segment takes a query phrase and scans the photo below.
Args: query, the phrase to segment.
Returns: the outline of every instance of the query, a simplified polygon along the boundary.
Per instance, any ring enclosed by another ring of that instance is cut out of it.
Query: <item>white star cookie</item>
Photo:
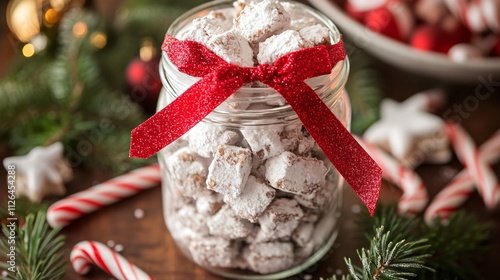
[[[432,102],[430,94],[421,93],[414,95],[401,103],[388,99],[383,100],[381,106],[381,119],[368,128],[364,135],[365,140],[375,144],[386,150],[399,160],[404,164],[410,167],[414,167],[423,162],[442,163],[449,161],[451,157],[448,140],[443,132],[444,122],[441,118],[426,111],[430,109],[429,102]]]
[[[65,158],[63,156],[63,146],[59,141],[47,147],[34,147],[27,155],[23,156],[8,157],[3,160],[4,167],[6,168],[10,165],[15,165],[16,175],[15,185],[17,197],[23,196],[27,197],[30,201],[40,202],[44,197],[52,195],[61,195],[65,194],[64,183],[72,179],[72,170]]]

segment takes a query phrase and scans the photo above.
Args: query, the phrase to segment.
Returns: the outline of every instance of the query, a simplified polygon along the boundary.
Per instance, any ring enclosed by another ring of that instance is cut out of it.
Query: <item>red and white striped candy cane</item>
[[[467,26],[469,30],[475,33],[479,33],[489,29],[495,32],[500,31],[500,1],[496,0],[476,0],[472,1],[460,0],[445,0],[449,10]]]
[[[416,214],[421,212],[425,207],[428,201],[428,196],[427,191],[420,177],[412,170],[408,168],[379,148],[356,137],[361,146],[362,146],[381,168],[383,172],[382,176],[387,180],[393,183],[402,189],[403,193],[398,203],[398,209],[400,213]]]
[[[475,189],[475,182],[466,169],[464,169],[454,177],[454,178],[446,187],[441,190],[431,202],[426,210],[424,217],[427,223],[432,224],[434,217],[439,216],[442,221],[446,221],[452,213],[454,213],[469,197]],[[500,159],[500,129],[480,147],[480,158],[489,164],[493,164]],[[498,204],[500,200],[500,192],[497,192],[495,203]]]
[[[474,181],[485,204],[489,209],[493,209],[498,203],[500,186],[496,177],[493,171],[486,161],[481,157],[479,152],[476,148],[472,139],[458,124],[446,123],[445,130],[447,135],[459,159],[466,168],[469,174]]]
[[[142,167],[92,187],[80,192],[67,197],[51,205],[47,212],[47,221],[51,227],[66,226],[73,220],[95,211],[103,207],[111,204],[150,188],[158,185],[161,181],[161,174],[159,164],[153,164],[148,166]]]
[[[78,274],[83,275],[87,273],[90,269],[91,263],[96,265],[114,277],[120,280],[148,280],[153,278],[119,254],[110,248],[103,244],[95,241],[81,241],[72,248],[70,256],[71,263],[74,269]]]

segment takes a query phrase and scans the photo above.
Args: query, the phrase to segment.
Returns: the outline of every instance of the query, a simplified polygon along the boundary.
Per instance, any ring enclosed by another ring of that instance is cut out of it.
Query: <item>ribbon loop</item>
[[[211,73],[218,67],[229,64],[201,44],[194,41],[181,41],[166,34],[164,42],[162,45],[162,50],[166,52],[169,58],[174,65],[176,65],[179,71],[195,77],[202,77]]]
[[[261,64],[256,67],[248,68],[246,69],[249,69],[251,74],[250,78],[250,82],[256,81],[260,81],[266,84],[272,83],[273,81],[276,77],[277,73],[277,69],[275,66],[267,64]]]
[[[333,45],[312,47],[283,55],[273,65],[263,64],[256,67],[241,67],[224,61],[201,44],[193,41],[180,41],[167,35],[162,48],[180,71],[190,75],[202,78],[164,108],[132,131],[130,157],[149,157],[180,137],[204,118],[245,83],[261,81],[281,94],[295,111],[305,127],[331,162],[363,201],[373,215],[379,195],[382,170],[359,145],[349,132],[315,92],[303,81],[309,78],[329,74],[337,63],[346,58],[342,40]]]

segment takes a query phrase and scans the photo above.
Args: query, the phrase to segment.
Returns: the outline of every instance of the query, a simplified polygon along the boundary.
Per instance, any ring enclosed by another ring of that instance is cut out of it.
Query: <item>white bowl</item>
[[[389,38],[385,36],[372,31],[353,19],[347,14],[343,10],[339,5],[331,0],[309,0],[312,5],[332,19],[332,20],[346,37],[359,48],[365,50],[380,59],[399,68],[438,79],[464,83],[471,83],[478,82],[479,77],[487,78],[491,79],[500,77],[500,58],[491,58],[471,60],[464,63],[458,63],[451,60],[445,55],[440,53],[420,51],[415,49],[408,45]]]

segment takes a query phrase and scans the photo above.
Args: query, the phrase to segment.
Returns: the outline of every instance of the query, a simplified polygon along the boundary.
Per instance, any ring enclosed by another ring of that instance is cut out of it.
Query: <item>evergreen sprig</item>
[[[112,87],[105,79],[96,54],[108,50],[98,50],[91,42],[92,35],[105,29],[100,19],[94,12],[76,7],[65,14],[59,25],[57,50],[54,55],[46,54],[37,55],[30,60],[22,59],[20,65],[29,63],[29,67],[14,67],[13,71],[0,84],[0,97],[3,101],[0,105],[0,116],[6,125],[0,128],[0,136],[5,136],[11,149],[17,154],[26,154],[36,146],[45,146],[57,141],[64,143],[67,158],[73,166],[83,163],[101,168],[108,168],[119,174],[145,163],[138,160],[132,160],[128,158],[130,131],[145,118],[138,105],[130,101],[127,96]],[[83,36],[74,34],[73,29],[75,23],[84,23],[87,29]]]
[[[437,217],[430,225],[426,224],[421,216],[407,216],[398,214],[396,205],[379,205],[374,217],[370,217],[366,210],[359,216],[358,225],[359,232],[370,242],[369,249],[364,248],[357,252],[362,266],[356,266],[351,259],[345,259],[349,271],[349,275],[343,275],[341,279],[345,280],[392,279],[418,279],[451,280],[482,279],[481,275],[475,270],[472,260],[477,259],[481,253],[486,250],[491,228],[491,224],[478,222],[475,216],[466,213],[462,210],[452,215],[446,224]],[[328,280],[337,280],[336,275]]]
[[[346,89],[350,98],[353,115],[351,129],[354,134],[362,135],[365,130],[379,118],[379,112],[380,102],[382,98],[382,86],[380,82],[380,77],[373,65],[373,60],[367,55],[359,50],[356,51],[356,52],[349,56],[350,68],[349,78],[346,84]],[[351,53],[348,48],[348,53]]]
[[[362,266],[356,266],[350,258],[344,258],[349,271],[349,275],[345,275],[340,279],[349,280],[367,280],[378,279],[383,280],[387,279],[396,280],[403,280],[417,276],[417,270],[432,270],[425,266],[426,259],[431,255],[427,254],[430,245],[426,239],[420,239],[415,241],[397,240],[390,231],[385,231],[384,226],[381,226],[375,230],[375,234],[371,240],[369,249],[363,248],[357,251],[358,256],[361,262]],[[337,280],[336,275],[328,280]]]
[[[46,216],[45,211],[41,210],[27,216],[24,225],[17,224],[14,231],[15,235],[14,239],[7,238],[11,235],[11,229],[7,225],[3,225],[2,230],[3,235],[0,239],[0,252],[3,257],[11,252],[12,240],[15,240],[15,262],[16,272],[14,273],[9,269],[10,265],[8,262],[0,262],[0,267],[8,272],[7,277],[0,276],[1,280],[44,280],[49,279],[54,280],[61,279],[65,272],[65,268],[66,262],[65,253],[61,251],[66,237],[59,235],[60,228],[51,230],[46,222]]]

